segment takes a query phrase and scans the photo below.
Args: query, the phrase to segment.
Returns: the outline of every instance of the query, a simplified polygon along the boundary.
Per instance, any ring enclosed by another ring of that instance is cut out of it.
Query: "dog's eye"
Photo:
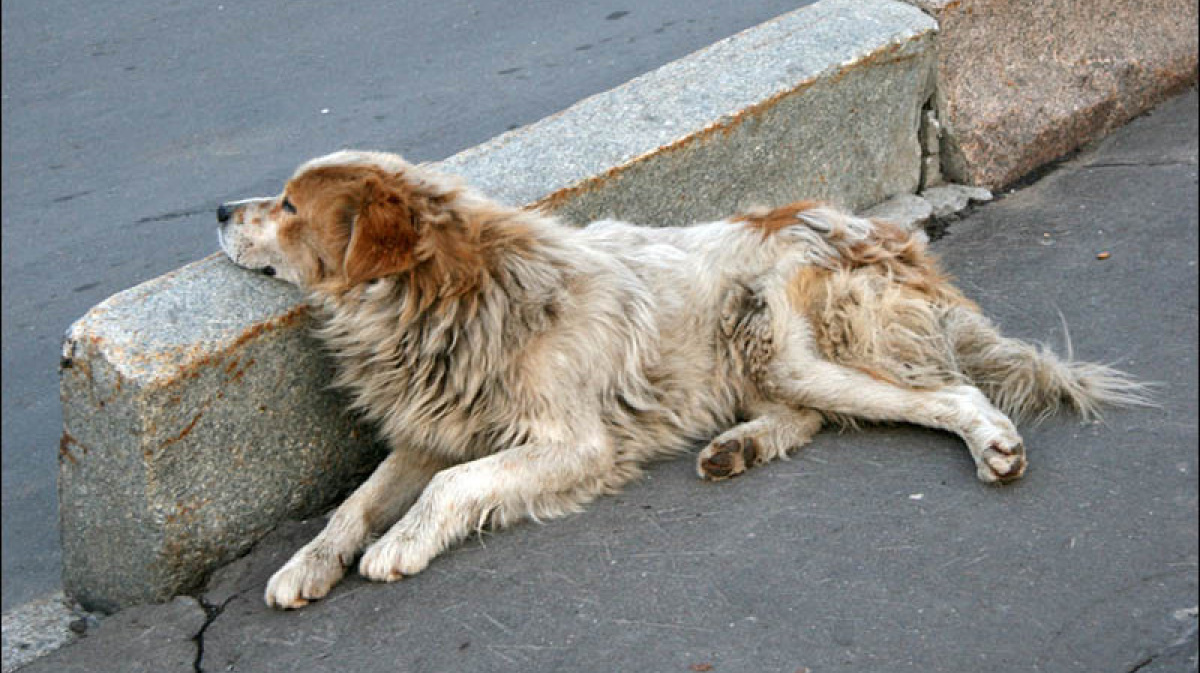
[[[285,195],[282,201],[281,206],[284,211],[295,214],[297,212],[295,207]]]
[[[276,270],[271,266],[266,266],[261,269],[261,271],[264,275],[272,277],[276,275]]]

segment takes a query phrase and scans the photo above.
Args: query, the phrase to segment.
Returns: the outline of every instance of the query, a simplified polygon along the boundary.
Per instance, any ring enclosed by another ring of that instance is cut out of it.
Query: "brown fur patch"
[[[813,329],[814,342],[824,358],[854,368],[876,380],[913,389],[933,389],[957,381],[961,376],[954,364],[953,346],[946,342],[940,322],[942,313],[952,308],[976,309],[938,268],[934,257],[926,251],[924,238],[889,222],[875,222],[869,238],[847,245],[833,244],[839,253],[838,268],[803,267],[792,277],[786,288],[790,307],[807,318]]]
[[[744,223],[751,228],[760,230],[764,238],[771,236],[782,229],[799,223],[798,214],[807,210],[821,206],[820,202],[809,200],[802,200],[780,207],[764,211],[752,211],[734,216],[731,221]]]
[[[788,284],[786,288],[790,305],[795,312],[813,318],[814,306],[824,295],[832,272],[823,268],[811,266],[805,266],[800,269]]]
[[[422,311],[441,299],[461,297],[477,291],[489,281],[497,254],[529,250],[530,231],[518,223],[503,227],[513,219],[505,216],[507,210],[495,204],[473,209],[449,206],[458,197],[456,192],[441,193],[424,184],[410,182],[403,174],[391,174],[371,166],[327,166],[308,170],[291,181],[286,190],[298,213],[281,226],[280,238],[292,260],[309,258],[312,284],[337,294],[365,282],[388,275],[406,274],[409,288],[419,298],[412,308]]]
[[[887,372],[883,370],[865,365],[851,363],[851,367],[877,381],[896,386],[910,387],[916,389],[927,389],[907,385],[896,378]]]
[[[359,208],[348,243],[344,261],[344,272],[347,284],[351,286],[408,270],[413,266],[416,246],[419,240],[417,216],[405,194],[376,176],[367,176],[358,187]]]
[[[926,295],[931,301],[941,304],[956,304],[975,308],[974,304],[952,285],[948,276],[941,271],[934,256],[927,250],[925,238],[912,231],[887,221],[873,220],[873,235],[866,240],[847,246],[839,247],[843,264],[850,269],[871,268],[895,281]]]

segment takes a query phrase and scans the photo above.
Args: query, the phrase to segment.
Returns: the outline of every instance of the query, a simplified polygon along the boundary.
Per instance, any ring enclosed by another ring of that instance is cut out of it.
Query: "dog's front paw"
[[[271,607],[285,609],[295,609],[307,605],[310,601],[322,598],[341,580],[345,569],[341,561],[337,556],[301,551],[294,556],[270,578],[264,596],[266,603]]]
[[[369,547],[364,554],[359,565],[360,574],[373,581],[393,582],[418,573],[426,567],[432,558],[433,554],[421,551],[420,546],[416,544],[408,537],[389,534]]]

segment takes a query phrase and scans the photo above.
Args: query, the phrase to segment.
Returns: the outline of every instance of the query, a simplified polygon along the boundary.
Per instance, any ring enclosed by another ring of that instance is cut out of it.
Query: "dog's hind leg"
[[[979,479],[988,483],[1008,481],[1021,477],[1027,465],[1021,438],[1011,420],[992,405],[979,389],[969,385],[953,385],[934,390],[916,390],[892,383],[862,371],[809,356],[790,361],[781,356],[764,379],[772,399],[794,405],[871,421],[904,422],[956,432],[965,442],[976,465]]]
[[[795,409],[784,405],[768,404],[756,409],[757,416],[730,429],[718,436],[698,455],[696,465],[699,476],[711,480],[719,480],[737,476],[750,467],[768,462],[777,458],[784,458],[793,451],[810,442],[813,436],[820,430],[824,419],[820,413],[811,409]]]
[[[417,497],[432,477],[444,465],[417,451],[397,450],[391,453],[359,488],[339,506],[321,533],[293,555],[289,561],[269,579],[264,600],[272,607],[290,609],[302,607],[310,601],[324,597],[342,577],[345,571],[373,535],[391,526]]]
[[[1020,478],[1026,466],[1025,451],[1014,424],[975,386],[954,383],[924,389],[899,382],[885,370],[876,372],[869,366],[842,365],[820,354],[814,341],[814,327],[803,314],[803,284],[796,280],[790,288],[772,287],[756,292],[757,299],[728,302],[721,321],[735,356],[739,356],[746,376],[760,398],[792,407],[872,421],[900,421],[951,431],[963,438],[977,467],[977,477],[988,483]],[[873,339],[879,326],[871,323],[837,325],[847,339]]]
[[[718,480],[737,476],[750,467],[781,457],[808,443],[820,429],[824,420],[820,412],[759,400],[747,403],[747,416],[751,419],[725,431],[711,442],[697,457],[696,468],[700,477],[712,480]],[[760,385],[760,379],[777,355],[770,313],[765,299],[759,290],[739,281],[731,285],[724,296],[720,310],[720,330],[727,342],[731,358],[740,373],[753,388]]]

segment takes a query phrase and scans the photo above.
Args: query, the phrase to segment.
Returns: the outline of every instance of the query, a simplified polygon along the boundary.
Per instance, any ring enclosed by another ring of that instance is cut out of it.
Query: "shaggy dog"
[[[342,151],[302,164],[279,196],[224,204],[218,210],[220,244],[233,262],[305,288],[320,319],[317,332],[338,364],[336,380],[388,442],[392,453],[335,512],[324,530],[270,578],[264,597],[272,607],[295,608],[326,595],[362,551],[358,570],[369,579],[391,581],[420,572],[436,555],[477,528],[562,515],[636,477],[643,463],[709,441],[696,460],[701,477],[723,480],[806,445],[825,422],[896,421],[943,429],[961,436],[983,482],[1016,480],[1027,467],[1021,438],[1009,417],[1041,417],[1065,407],[1091,417],[1103,403],[1138,403],[1141,388],[1119,372],[1099,365],[1064,361],[1045,350],[1000,335],[977,307],[948,282],[926,250],[925,235],[807,201],[687,227],[648,228],[606,219],[575,229],[543,214],[497,204],[453,179],[389,154]]]

